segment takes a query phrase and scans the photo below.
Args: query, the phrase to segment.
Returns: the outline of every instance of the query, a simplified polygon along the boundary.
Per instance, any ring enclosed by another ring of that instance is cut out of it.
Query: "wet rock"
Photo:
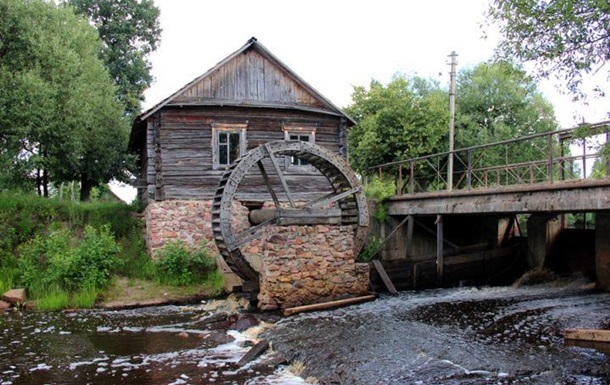
[[[11,304],[7,302],[0,300],[0,311],[3,311],[8,309],[9,307],[10,309]]]
[[[260,322],[254,315],[250,314],[245,314],[240,316],[230,328],[232,330],[242,331],[246,330],[251,327],[254,326],[258,325]]]
[[[7,302],[15,306],[17,306],[25,303],[26,302],[26,298],[25,289],[15,289],[7,291],[2,297],[2,300]]]
[[[231,336],[222,331],[214,331],[207,335],[206,340],[212,343],[212,344],[219,345],[229,343],[233,341],[234,341],[234,337]]]

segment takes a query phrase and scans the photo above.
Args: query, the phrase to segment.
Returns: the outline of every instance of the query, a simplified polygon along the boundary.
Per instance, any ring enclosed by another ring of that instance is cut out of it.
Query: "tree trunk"
[[[44,169],[43,170],[43,189],[44,197],[47,198],[49,197],[49,177],[48,170]]]
[[[80,200],[82,202],[87,202],[91,200],[91,191],[94,186],[94,183],[89,180],[85,178],[81,178]]]
[[[42,196],[42,186],[41,171],[42,170],[38,169],[36,171],[36,180],[37,190],[38,196]]]

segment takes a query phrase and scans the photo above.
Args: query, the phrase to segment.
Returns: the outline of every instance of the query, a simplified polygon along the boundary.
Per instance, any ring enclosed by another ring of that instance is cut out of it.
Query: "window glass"
[[[289,136],[290,140],[298,140],[302,141],[309,142],[310,136],[311,135],[305,134],[290,134]],[[290,159],[291,165],[296,166],[305,166],[310,164],[305,160],[299,158],[293,157]]]

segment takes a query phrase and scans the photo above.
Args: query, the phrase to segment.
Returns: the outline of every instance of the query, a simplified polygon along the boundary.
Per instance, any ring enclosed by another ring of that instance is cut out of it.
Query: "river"
[[[235,327],[235,308],[221,305],[167,306],[116,311],[100,310],[48,313],[13,311],[0,316],[0,384],[303,384],[307,383],[342,384],[610,384],[610,353],[588,347],[567,346],[561,336],[564,328],[595,328],[610,329],[610,293],[599,293],[579,281],[523,288],[503,287],[470,287],[403,292],[396,296],[383,295],[375,301],[341,309],[304,314],[283,318],[275,314],[252,314],[262,321],[260,325],[244,330]],[[241,367],[236,363],[261,337],[270,340],[273,348],[254,361]],[[277,354],[287,357],[292,366],[278,365]]]

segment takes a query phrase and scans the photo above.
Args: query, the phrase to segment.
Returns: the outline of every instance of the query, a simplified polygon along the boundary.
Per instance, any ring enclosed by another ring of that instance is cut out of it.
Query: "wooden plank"
[[[269,348],[269,342],[266,340],[261,340],[256,344],[242,357],[238,363],[240,367],[245,365],[253,360]]]
[[[379,260],[372,260],[373,264],[375,268],[379,274],[386,287],[391,294],[394,295],[398,294],[397,290],[396,289]]]
[[[354,304],[370,301],[376,299],[376,295],[367,295],[363,296],[357,297],[334,301],[327,302],[309,305],[288,308],[283,311],[283,316],[288,316],[304,312],[324,310],[336,308],[349,305]]]
[[[444,263],[444,252],[443,248],[444,242],[444,232],[443,219],[441,215],[437,215],[436,223],[437,229],[437,257],[436,261],[437,275],[437,284],[442,286],[444,271],[443,272]]]
[[[289,188],[285,178],[274,155],[267,144],[265,144],[265,148],[267,152],[275,170],[277,175],[281,182],[288,199],[290,203],[291,207],[296,207],[296,205]]]
[[[610,343],[610,330],[586,329],[565,329],[564,332],[564,338],[571,340],[577,340],[592,341]]]

